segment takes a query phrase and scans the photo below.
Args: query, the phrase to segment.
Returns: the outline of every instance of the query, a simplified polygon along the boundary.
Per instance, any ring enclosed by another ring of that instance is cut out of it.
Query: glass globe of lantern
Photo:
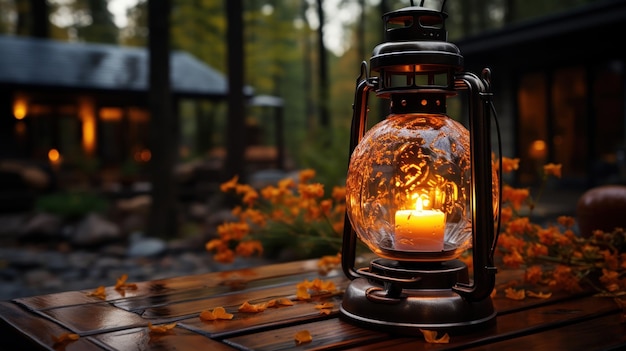
[[[471,179],[470,138],[468,130],[460,123],[443,114],[396,114],[389,116],[369,130],[355,149],[351,157],[346,181],[347,211],[351,223],[360,240],[372,251],[381,257],[400,261],[426,261],[449,260],[457,257],[471,245],[472,227],[471,199],[468,191]]]

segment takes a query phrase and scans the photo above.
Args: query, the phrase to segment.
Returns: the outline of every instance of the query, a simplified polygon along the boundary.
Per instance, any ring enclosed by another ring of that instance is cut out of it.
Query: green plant
[[[105,198],[96,194],[88,192],[79,192],[73,191],[71,192],[59,192],[41,196],[36,200],[35,209],[38,211],[50,213],[58,215],[68,219],[72,219],[79,218],[93,212],[101,213],[108,209],[109,203]]]

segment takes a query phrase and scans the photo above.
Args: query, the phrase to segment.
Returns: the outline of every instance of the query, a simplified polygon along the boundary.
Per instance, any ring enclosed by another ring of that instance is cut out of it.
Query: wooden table
[[[316,278],[334,282],[340,290],[349,283],[339,269],[323,276],[318,274],[315,259],[226,272],[220,272],[137,283],[137,290],[115,290],[113,286],[107,287],[105,300],[88,295],[88,291],[72,291],[55,294],[22,298],[0,302],[0,350],[125,350],[309,350],[313,349],[362,350],[550,350],[587,350],[626,349],[626,324],[620,322],[621,311],[612,299],[595,297],[591,294],[567,295],[554,295],[547,299],[529,298],[519,301],[505,298],[500,291],[493,300],[498,312],[495,326],[469,334],[452,335],[448,344],[429,344],[422,335],[404,336],[358,327],[341,318],[338,308],[341,302],[341,294],[324,295],[308,301],[297,301],[296,285],[306,279],[310,281]],[[294,305],[268,309],[258,313],[244,313],[236,311],[243,302],[258,303],[282,297],[293,299]],[[199,316],[200,311],[213,309],[221,305],[235,315],[232,320],[202,321]],[[176,322],[176,326],[165,334],[150,332],[149,321],[154,325]],[[306,329],[312,334],[312,341],[297,345],[293,335]],[[80,339],[55,344],[53,337],[76,332]],[[315,306],[321,302],[333,302],[331,314],[322,314]],[[497,274],[499,283],[512,279],[520,272],[504,271]]]

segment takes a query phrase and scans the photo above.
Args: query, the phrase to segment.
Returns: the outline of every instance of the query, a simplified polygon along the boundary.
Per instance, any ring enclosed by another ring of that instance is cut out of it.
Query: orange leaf
[[[304,344],[302,343],[307,343],[312,341],[312,337],[309,331],[307,330],[303,330],[298,332],[295,334],[295,340],[297,345]]]
[[[201,320],[206,321],[213,321],[217,319],[212,311],[204,310],[200,313],[199,317]]]
[[[233,319],[234,315],[226,312],[226,310],[222,307],[216,307],[213,311],[213,315],[218,319],[226,319],[228,320]]]
[[[436,331],[420,329],[423,335],[426,342],[431,343],[449,343],[450,339],[449,335],[447,333],[442,336],[443,337],[437,338],[437,333]]]
[[[316,305],[315,308],[318,309],[332,309],[334,306],[335,305],[331,302],[324,302],[326,303]]]
[[[253,313],[263,312],[266,308],[266,304],[261,304],[263,303],[257,304],[250,304],[250,303],[246,301],[238,309],[240,312]]]
[[[126,283],[127,278],[128,280],[128,274],[124,274],[118,278],[115,286],[115,290],[135,290],[137,289],[137,285],[133,283]]]
[[[233,319],[234,315],[226,312],[226,310],[222,307],[217,307],[212,311],[204,310],[200,313],[199,317],[201,320],[208,321],[213,321],[219,319],[226,319],[228,320]]]
[[[54,341],[55,345],[71,341],[73,341],[77,340],[81,337],[77,334],[67,332],[58,336],[58,337],[53,335],[52,338]]]
[[[298,300],[307,300],[311,298],[311,296],[308,291],[308,289],[307,287],[303,285],[299,285],[297,288],[296,296]]]
[[[107,299],[106,298],[106,293],[105,288],[104,286],[100,286],[91,292],[87,293],[87,296],[90,296],[99,298],[103,300]]]
[[[547,299],[551,297],[552,293],[546,293],[540,292],[536,293],[532,291],[527,291],[526,293],[528,297],[533,297],[543,299]]]
[[[148,327],[150,332],[153,333],[163,334],[166,333],[171,330],[175,327],[177,323],[166,324],[162,325],[154,325],[153,326],[151,322],[149,322]]]
[[[266,303],[266,307],[270,308],[282,306],[292,306],[295,304],[289,299],[285,298],[281,298],[279,299],[273,299],[271,300]]]
[[[505,296],[510,299],[515,300],[521,300],[525,299],[525,291],[524,289],[516,290],[513,288],[508,288],[506,289],[505,290]]]

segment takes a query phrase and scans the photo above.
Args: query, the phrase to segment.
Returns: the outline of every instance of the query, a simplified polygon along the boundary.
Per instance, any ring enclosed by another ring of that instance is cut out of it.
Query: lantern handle
[[[360,74],[356,81],[356,88],[353,106],[353,113],[351,125],[351,132],[349,154],[351,156],[354,150],[363,137],[366,132],[368,93],[378,86],[378,77],[369,77],[368,65],[366,61],[362,61],[360,69]],[[346,276],[352,280],[362,276],[355,268],[356,252],[356,233],[353,228],[346,211],[344,222],[344,229],[342,245],[342,268]]]
[[[493,187],[491,155],[491,130],[490,126],[492,109],[492,93],[490,89],[490,81],[489,70],[483,72],[482,79],[473,73],[465,72],[458,73],[455,78],[455,88],[468,90],[469,110],[470,149],[472,168],[472,179],[471,200],[473,204],[472,218],[473,234],[472,242],[473,252],[474,278],[473,284],[467,284],[457,283],[452,289],[471,301],[478,301],[488,297],[491,293],[495,285],[495,275],[497,271],[493,261],[494,240],[497,240],[493,223],[494,208],[493,201]],[[499,203],[497,208],[499,212]]]

